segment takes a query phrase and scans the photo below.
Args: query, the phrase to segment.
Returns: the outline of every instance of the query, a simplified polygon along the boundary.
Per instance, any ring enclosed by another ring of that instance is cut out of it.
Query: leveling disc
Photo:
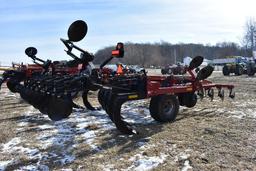
[[[201,56],[195,56],[197,57],[193,58],[191,62],[190,61],[189,69],[192,70],[200,66],[203,62],[204,58]]]
[[[200,70],[197,75],[197,80],[203,80],[207,78],[211,75],[214,70],[215,69],[211,66],[209,65],[205,67]]]
[[[78,21],[73,22],[70,26],[68,30],[68,37],[70,41],[77,42],[81,40],[86,36],[88,28],[86,22],[81,20],[76,20]]]

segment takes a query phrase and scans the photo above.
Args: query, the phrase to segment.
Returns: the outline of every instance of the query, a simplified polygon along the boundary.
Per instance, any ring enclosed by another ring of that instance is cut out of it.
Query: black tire
[[[222,70],[224,76],[229,76],[230,75],[230,71],[228,66],[226,65],[225,65]]]
[[[178,96],[179,104],[180,106],[184,106],[183,99],[184,94],[183,93],[176,95]]]
[[[243,74],[243,67],[240,65],[236,65],[235,71],[235,75],[239,76]]]
[[[167,74],[167,70],[165,69],[161,69],[161,73],[164,75]]]
[[[250,63],[247,65],[247,75],[250,76],[254,76],[255,74],[254,65]]]
[[[174,69],[170,69],[172,74],[175,75],[179,75],[180,73],[179,68],[172,68]]]
[[[150,105],[149,110],[150,108],[150,113],[151,117],[160,122],[169,122],[174,121],[178,113],[179,109],[179,103],[178,99],[176,95],[160,95],[151,98]]]
[[[187,93],[183,96],[184,98],[184,103],[186,107],[191,108],[195,106],[197,102],[197,95],[194,93]]]
[[[182,93],[184,94],[179,94],[178,97],[180,106],[185,106],[189,108],[191,108],[195,106],[197,102],[197,95],[194,93]]]
[[[197,102],[197,95],[193,93],[194,94],[190,94],[186,95],[187,99],[187,101],[185,105],[186,107],[191,108],[195,106]]]

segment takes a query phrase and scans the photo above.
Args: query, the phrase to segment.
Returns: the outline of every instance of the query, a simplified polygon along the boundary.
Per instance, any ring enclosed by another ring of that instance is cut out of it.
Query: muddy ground
[[[219,72],[215,72],[209,79],[219,83],[234,83],[237,97],[233,100],[228,98],[228,91],[226,91],[226,97],[223,102],[216,96],[212,103],[208,98],[198,101],[196,107],[190,109],[182,107],[176,120],[174,123],[161,124],[156,122],[151,118],[147,107],[149,102],[148,100],[139,101],[128,103],[123,106],[123,114],[129,122],[133,124],[140,134],[131,136],[125,136],[119,133],[108,118],[103,110],[94,112],[88,111],[74,111],[69,119],[53,123],[48,117],[43,115],[20,99],[20,97],[11,93],[4,87],[0,92],[0,170],[60,170],[64,169],[73,170],[191,170],[256,170],[256,77],[240,76],[233,76],[225,77]],[[93,104],[97,106],[97,100],[94,99],[95,95],[92,95]]]

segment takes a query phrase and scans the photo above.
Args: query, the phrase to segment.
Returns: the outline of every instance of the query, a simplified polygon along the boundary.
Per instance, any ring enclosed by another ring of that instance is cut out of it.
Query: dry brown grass
[[[16,127],[17,121],[25,117],[21,114],[26,111],[29,105],[26,104],[22,102],[21,101],[17,96],[17,98],[11,97],[3,97],[7,94],[6,93],[4,93],[8,91],[6,87],[3,87],[1,91],[0,89],[0,98],[1,96],[0,103],[0,116],[1,114],[0,125],[1,132],[0,137],[0,143],[4,143],[11,139],[11,138],[15,137],[16,131]]]

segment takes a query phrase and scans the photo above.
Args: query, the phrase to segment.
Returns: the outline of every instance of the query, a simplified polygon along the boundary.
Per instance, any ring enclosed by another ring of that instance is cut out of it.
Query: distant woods
[[[251,50],[241,47],[237,43],[227,42],[219,43],[213,46],[209,45],[197,44],[171,44],[167,42],[157,43],[151,44],[147,43],[143,44],[133,43],[125,43],[125,55],[123,59],[120,59],[120,62],[131,65],[140,65],[145,67],[154,66],[158,66],[170,64],[177,62],[182,62],[183,58],[187,56],[194,57],[200,55],[206,58],[206,59],[210,59],[223,58],[227,56],[251,56]],[[96,52],[94,63],[99,64],[111,55],[111,51],[116,47],[112,46],[111,47],[107,47]]]
[[[243,40],[241,40],[242,46],[232,42],[227,42],[217,43],[216,45],[190,44],[185,44],[181,43],[177,44],[172,44],[167,42],[163,42],[151,44],[147,43],[142,44],[134,43],[125,43],[125,54],[124,58],[119,61],[123,63],[135,65],[140,65],[146,67],[153,65],[154,66],[159,66],[163,65],[172,64],[176,62],[182,62],[183,58],[187,56],[192,57],[199,55],[204,57],[209,60],[213,59],[224,58],[227,56],[241,56],[252,57],[252,49],[256,50],[256,20],[253,18],[249,18],[245,23]],[[95,63],[99,64],[100,63],[111,55],[111,50],[113,50],[114,46],[112,47],[107,47],[96,52],[95,56]]]

